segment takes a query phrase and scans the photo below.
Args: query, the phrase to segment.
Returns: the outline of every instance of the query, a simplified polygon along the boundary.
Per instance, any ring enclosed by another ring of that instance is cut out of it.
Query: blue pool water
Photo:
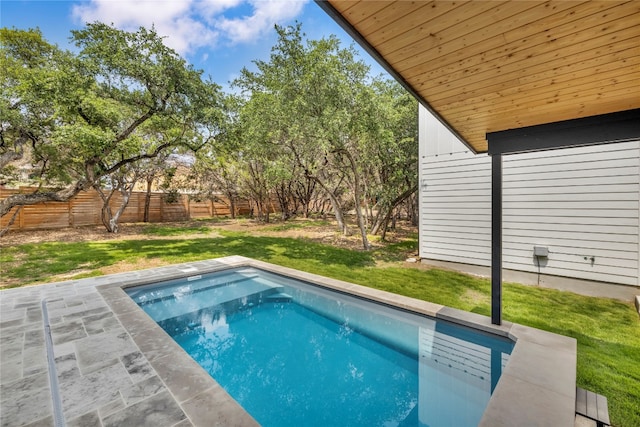
[[[448,323],[402,311],[252,268],[238,268],[205,276],[127,289],[127,293],[155,320],[237,401],[263,426],[476,426],[513,348],[512,342]]]

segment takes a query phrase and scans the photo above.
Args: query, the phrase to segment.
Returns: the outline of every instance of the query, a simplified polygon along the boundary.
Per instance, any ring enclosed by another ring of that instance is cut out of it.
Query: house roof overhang
[[[391,1],[328,0],[316,2],[329,14],[428,109],[475,153],[489,152],[488,134],[497,135],[505,131],[633,110],[640,111],[640,4],[636,1]],[[506,147],[508,151],[517,152],[519,147]],[[507,144],[518,144],[518,139],[511,139]]]
[[[475,153],[492,154],[492,189],[491,322],[500,325],[502,313],[502,155],[526,151],[535,151],[640,139],[640,1],[442,1],[315,0],[318,4],[423,105]]]

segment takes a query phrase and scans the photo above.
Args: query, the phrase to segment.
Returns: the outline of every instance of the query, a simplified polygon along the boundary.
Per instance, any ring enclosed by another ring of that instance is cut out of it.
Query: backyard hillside
[[[101,227],[10,233],[0,239],[0,273],[2,287],[14,287],[67,280],[231,255],[240,255],[413,297],[485,315],[490,314],[490,282],[486,279],[429,267],[419,263],[406,262],[407,258],[415,256],[417,249],[417,232],[404,224],[388,234],[386,243],[371,237],[372,251],[361,251],[361,241],[357,233],[348,237],[336,232],[335,223],[319,220],[297,220],[268,224],[245,220],[220,219],[167,224],[124,224],[119,234],[108,233]],[[613,425],[621,427],[640,426],[640,320],[631,302],[582,296],[567,292],[507,283],[504,287],[504,319],[510,321],[573,337],[578,340],[578,386],[607,396]]]

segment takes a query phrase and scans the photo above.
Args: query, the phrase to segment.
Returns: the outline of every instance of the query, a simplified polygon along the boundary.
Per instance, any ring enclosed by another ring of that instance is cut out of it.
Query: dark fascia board
[[[640,109],[633,109],[624,111],[595,116],[514,129],[489,133],[486,135],[489,155],[500,154],[509,154],[557,149],[582,146],[621,142],[632,140],[640,140]]]
[[[337,23],[375,60],[417,100],[470,150],[475,154],[479,152],[473,148],[450,124],[431,107],[428,102],[419,95],[411,86],[384,58],[341,14],[326,0],[314,0],[317,5]]]

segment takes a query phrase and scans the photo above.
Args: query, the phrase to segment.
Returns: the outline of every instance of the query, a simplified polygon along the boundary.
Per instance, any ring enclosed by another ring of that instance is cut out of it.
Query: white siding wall
[[[549,257],[539,265],[540,273],[633,285],[639,285],[640,267],[640,141],[503,156],[503,268],[538,273],[538,265],[533,253],[533,246],[549,247]],[[488,155],[474,155],[422,107],[420,117],[420,209],[420,257],[485,266],[490,266],[490,210],[491,162]]]

